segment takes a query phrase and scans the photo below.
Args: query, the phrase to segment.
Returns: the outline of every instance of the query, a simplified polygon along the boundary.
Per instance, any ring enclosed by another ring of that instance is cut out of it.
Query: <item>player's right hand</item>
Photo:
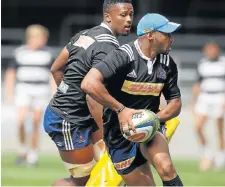
[[[129,108],[126,108],[118,114],[118,119],[120,124],[120,128],[121,132],[129,135],[130,134],[130,130],[133,130],[135,132],[136,130],[132,122],[132,120],[133,114],[140,113],[142,113],[142,111]]]

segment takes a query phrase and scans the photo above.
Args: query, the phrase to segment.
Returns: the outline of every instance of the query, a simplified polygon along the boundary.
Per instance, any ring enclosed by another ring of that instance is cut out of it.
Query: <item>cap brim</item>
[[[158,29],[157,30],[164,33],[171,33],[177,30],[181,27],[181,24],[176,23],[172,22],[168,22],[167,24],[162,27]]]

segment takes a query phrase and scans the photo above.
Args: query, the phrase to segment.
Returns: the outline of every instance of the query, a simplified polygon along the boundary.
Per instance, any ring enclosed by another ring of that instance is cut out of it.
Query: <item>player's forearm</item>
[[[179,115],[181,110],[182,103],[181,102],[181,98],[177,98],[172,100],[171,100],[165,108],[159,112],[157,114],[161,122],[164,122],[169,120]]]
[[[194,103],[195,103],[197,97],[200,91],[200,85],[201,84],[197,83],[195,84],[194,85],[192,91],[192,95],[191,102]]]
[[[12,103],[13,99],[14,90],[16,75],[16,71],[13,69],[9,69],[6,71],[5,78],[5,85],[4,94],[5,102],[8,103]]]
[[[81,86],[82,90],[92,97],[95,100],[99,103],[106,107],[110,108],[114,111],[117,111],[123,107],[123,104],[122,104],[116,100],[116,99],[111,96],[105,87],[101,82],[93,81],[84,81]]]
[[[57,86],[59,86],[63,78],[63,71],[59,70],[57,71],[52,71],[52,75]]]

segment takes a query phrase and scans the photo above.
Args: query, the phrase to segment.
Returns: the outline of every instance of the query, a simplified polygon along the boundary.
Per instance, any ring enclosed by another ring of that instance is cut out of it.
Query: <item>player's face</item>
[[[47,40],[47,38],[42,34],[32,33],[31,32],[27,38],[27,43],[31,49],[32,48],[34,50],[40,49],[42,47],[46,44]]]
[[[131,29],[131,27],[133,20],[133,16],[134,12],[132,4],[128,3],[118,3],[111,7],[110,8],[109,17],[110,21],[109,25],[110,23],[111,28],[116,35],[123,35],[125,36],[129,34]]]
[[[204,49],[204,53],[207,57],[208,59],[212,60],[216,60],[220,54],[220,48],[215,44],[208,44]]]
[[[156,31],[158,32],[154,32],[153,37],[153,43],[157,53],[162,53],[167,54],[172,50],[171,47],[174,41],[174,40],[171,34],[169,33],[164,33],[160,32]]]

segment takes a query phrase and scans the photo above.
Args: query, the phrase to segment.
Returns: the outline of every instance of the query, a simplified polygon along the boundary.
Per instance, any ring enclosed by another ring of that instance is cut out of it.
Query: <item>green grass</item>
[[[2,156],[2,162],[1,169],[2,179],[1,177],[2,186],[47,186],[51,185],[53,181],[59,178],[67,177],[68,175],[58,155],[54,156],[48,155],[41,155],[40,158],[39,164],[37,168],[17,167],[14,164],[15,158],[15,154],[3,153]],[[225,170],[221,171],[216,171],[200,172],[198,169],[198,161],[175,160],[174,162],[177,170],[185,186],[225,186]],[[157,185],[162,185],[161,181],[156,173],[154,171],[155,180]]]

